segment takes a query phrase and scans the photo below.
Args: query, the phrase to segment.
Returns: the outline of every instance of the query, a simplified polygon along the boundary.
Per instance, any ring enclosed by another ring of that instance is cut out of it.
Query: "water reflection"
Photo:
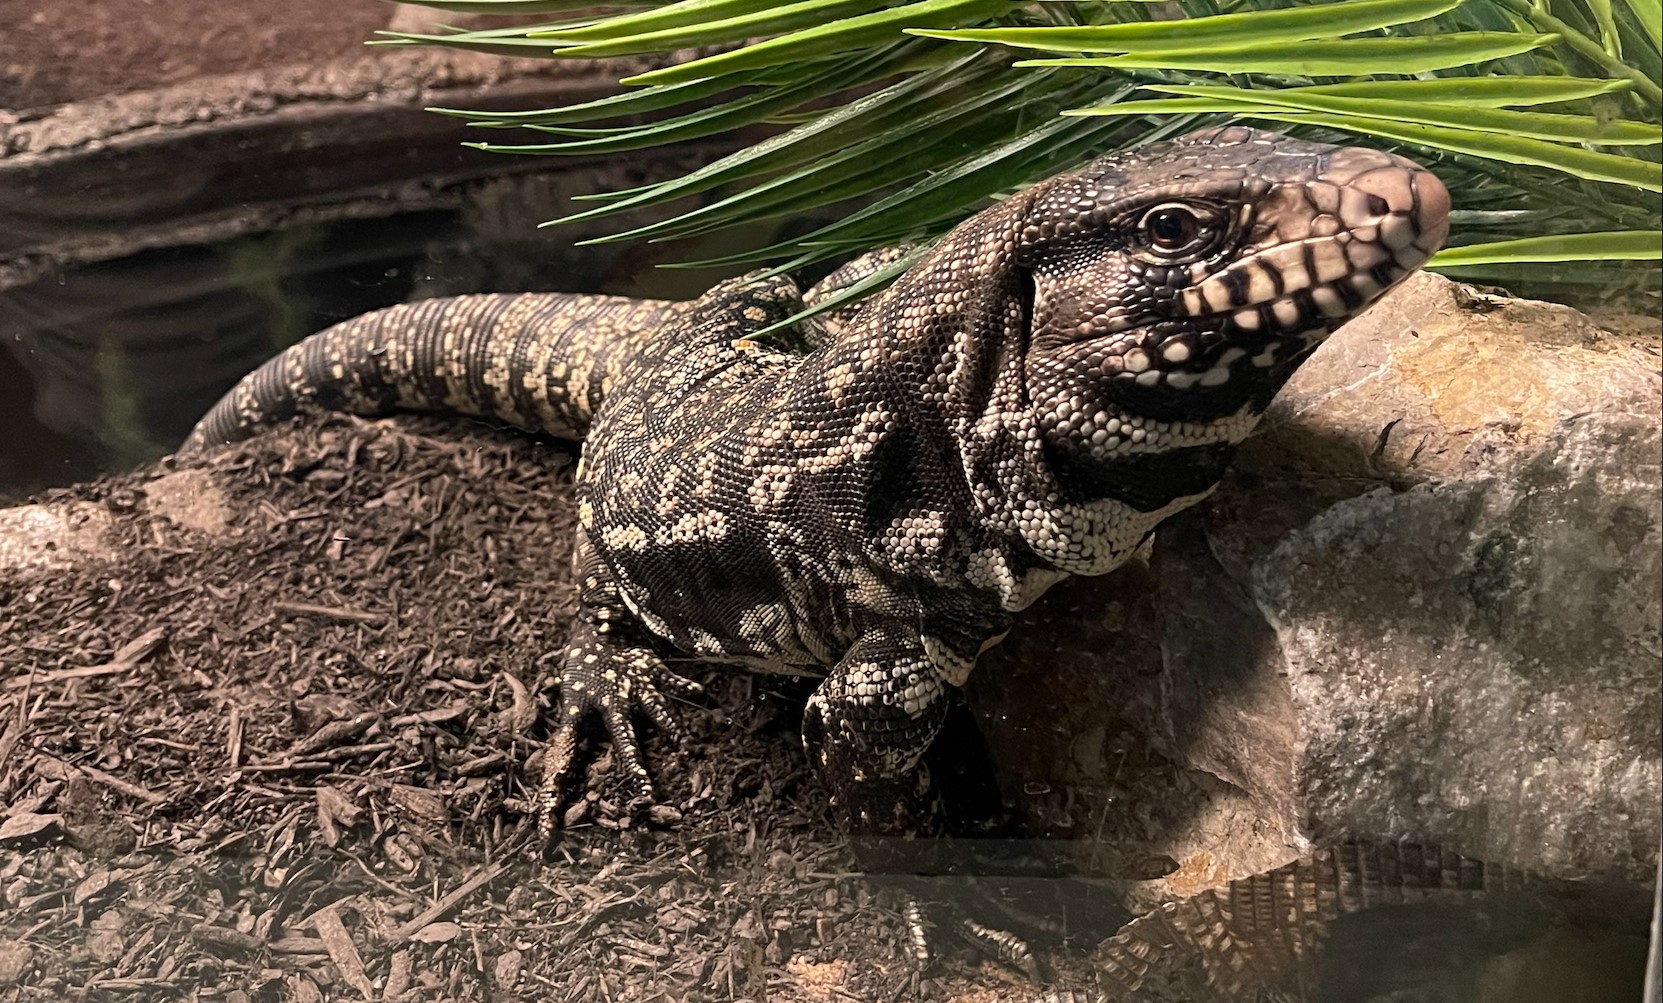
[[[10,433],[0,443],[0,474],[14,481],[64,482],[103,469],[126,468],[168,452],[223,389],[276,350],[321,327],[360,312],[399,301],[409,294],[429,241],[454,227],[453,213],[429,212],[382,220],[318,223],[275,233],[245,236],[219,243],[148,250],[126,258],[68,268],[0,294],[0,334],[29,381],[29,388],[5,387],[6,398],[32,400],[30,415],[7,414]],[[62,454],[65,439],[77,444],[73,454]]]
[[[574,241],[593,234],[536,230],[534,222],[557,214],[572,180],[532,175],[477,185],[443,207],[379,218],[326,220],[217,241],[151,249],[113,260],[60,267],[0,294],[0,429],[0,494],[13,496],[148,462],[174,449],[199,416],[234,382],[287,344],[349,316],[410,299],[482,291],[548,290],[676,297],[691,296],[715,279],[704,272],[655,269],[668,252],[649,255],[623,245],[573,248]]]

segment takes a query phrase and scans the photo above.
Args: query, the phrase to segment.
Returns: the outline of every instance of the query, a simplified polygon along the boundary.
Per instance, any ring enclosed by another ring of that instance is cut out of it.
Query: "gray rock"
[[[1276,636],[1298,723],[1295,782],[1305,822],[1319,841],[1357,834],[1435,839],[1474,855],[1556,874],[1595,873],[1646,881],[1658,846],[1660,782],[1659,622],[1659,462],[1663,441],[1654,416],[1595,413],[1561,421],[1536,451],[1504,453],[1474,475],[1396,493],[1384,488],[1332,506],[1255,563],[1251,590]]]
[[[54,504],[36,504],[0,509],[0,571],[10,572],[33,568],[64,568],[89,559],[107,559],[115,555],[106,535],[112,523],[111,513],[103,507],[84,500]]]
[[[1595,874],[1649,881],[1659,846],[1660,726],[1662,450],[1656,331],[1618,334],[1563,306],[1495,298],[1423,273],[1334,337],[1285,390],[1201,525],[1217,565],[1210,572],[1247,589],[1273,639],[1236,625],[1232,676],[1250,682],[1218,695],[1206,711],[1214,737],[1234,730],[1236,759],[1291,764],[1293,821],[1312,839],[1409,837],[1443,842],[1465,853],[1559,875]],[[1167,675],[1217,677],[1219,659],[1185,655],[1168,620]],[[1273,679],[1290,695],[1294,742],[1266,723],[1263,687]],[[1211,619],[1238,624],[1239,602],[1172,614],[1195,631]],[[1193,554],[1170,565],[1191,594],[1210,573]],[[1283,803],[1279,782],[1247,781],[1270,804]]]

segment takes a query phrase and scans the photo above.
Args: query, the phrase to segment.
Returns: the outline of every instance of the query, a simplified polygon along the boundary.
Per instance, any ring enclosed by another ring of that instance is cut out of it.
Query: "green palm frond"
[[[557,108],[511,112],[434,109],[515,139],[471,144],[487,150],[555,155],[615,153],[766,125],[777,132],[680,178],[588,197],[595,204],[554,223],[600,218],[693,198],[699,203],[666,220],[621,229],[599,240],[679,240],[816,207],[838,207],[842,217],[787,241],[689,265],[798,267],[900,241],[927,243],[986,202],[1096,154],[1213,123],[1250,119],[1321,139],[1364,136],[1433,163],[1455,194],[1452,246],[1433,263],[1455,268],[1663,259],[1659,193],[1663,188],[1663,4],[1658,0],[1083,0],[1019,3],[996,0],[796,0],[686,0],[595,6],[569,0],[450,0],[426,5],[459,12],[550,15],[537,26],[390,35],[388,44],[432,44],[552,58],[661,55],[665,65],[624,79],[621,94]],[[860,296],[899,271],[894,267],[847,294]]]

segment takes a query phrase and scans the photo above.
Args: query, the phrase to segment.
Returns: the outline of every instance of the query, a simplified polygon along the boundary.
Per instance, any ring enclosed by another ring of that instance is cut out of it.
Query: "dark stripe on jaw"
[[[1046,440],[1045,457],[1059,488],[1060,500],[1066,504],[1082,504],[1104,499],[1116,500],[1140,512],[1157,511],[1179,498],[1201,494],[1217,483],[1236,451],[1236,446],[1224,443],[1179,448],[1162,452],[1130,454],[1109,460],[1095,460],[1075,447]]]
[[[1259,325],[1258,332],[1276,333],[1280,331],[1280,326],[1269,303],[1258,305],[1256,310]]]
[[[1314,246],[1312,242],[1307,241],[1301,244],[1302,261],[1305,272],[1300,291],[1307,291],[1317,282],[1318,269],[1314,254]]]
[[[1348,310],[1353,312],[1363,305],[1364,300],[1361,294],[1352,283],[1346,280],[1350,276],[1345,276],[1326,285],[1339,296]]]
[[[1218,274],[1219,281],[1224,285],[1229,296],[1232,307],[1242,307],[1247,301],[1247,281],[1242,269],[1227,269]]]
[[[1262,256],[1254,258],[1254,263],[1267,277],[1271,284],[1274,296],[1281,296],[1287,287],[1281,270],[1271,265]]]
[[[1294,292],[1291,297],[1302,314],[1301,328],[1313,327],[1322,322],[1323,312],[1316,306],[1312,292],[1313,286],[1308,286]]]
[[[1232,378],[1219,385],[1207,387],[1193,385],[1179,390],[1163,382],[1147,387],[1123,376],[1106,382],[1095,391],[1104,404],[1111,404],[1122,413],[1139,415],[1157,421],[1179,421],[1202,422],[1219,419],[1237,413],[1251,396],[1251,387],[1257,380],[1242,379],[1234,373]],[[1194,361],[1187,366],[1205,368],[1200,361]],[[1247,365],[1246,360],[1238,360],[1236,366]]]

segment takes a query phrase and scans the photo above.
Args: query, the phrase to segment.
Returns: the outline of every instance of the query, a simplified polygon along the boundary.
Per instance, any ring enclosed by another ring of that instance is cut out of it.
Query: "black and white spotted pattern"
[[[460,306],[423,326],[412,305],[345,324],[281,355],[203,419],[192,445],[239,438],[271,418],[318,405],[363,411],[442,406],[587,438],[578,477],[582,611],[561,672],[559,734],[544,785],[544,818],[553,824],[579,721],[594,715],[608,730],[621,763],[650,792],[632,727],[637,712],[671,730],[664,689],[685,689],[660,659],[671,650],[758,669],[824,675],[805,715],[804,742],[850,826],[874,834],[917,832],[934,799],[919,760],[940,726],[947,696],[1018,613],[1064,576],[1112,571],[1163,518],[1206,497],[1276,390],[1329,332],[1430,257],[1446,235],[1449,196],[1433,176],[1403,158],[1230,127],[1103,158],[1011,197],[957,227],[880,296],[783,339],[758,333],[801,309],[805,298],[787,278],[731,280],[689,305],[570,298],[517,312],[512,302],[488,300],[495,321],[481,327]],[[863,274],[858,261],[832,283]]]

